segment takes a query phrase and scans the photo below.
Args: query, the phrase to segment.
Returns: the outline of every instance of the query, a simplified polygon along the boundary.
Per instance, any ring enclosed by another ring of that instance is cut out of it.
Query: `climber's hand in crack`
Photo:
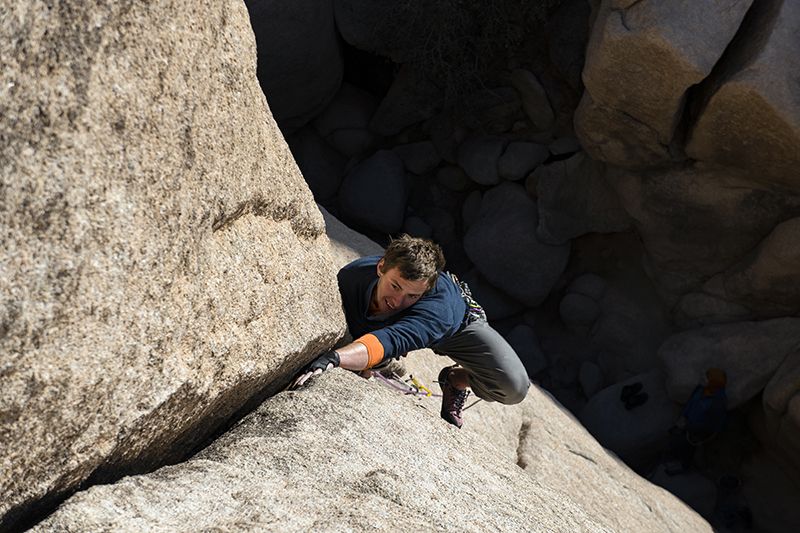
[[[295,389],[301,387],[311,378],[327,370],[340,366],[340,355],[334,350],[330,350],[320,355],[313,361],[298,375],[290,388]]]

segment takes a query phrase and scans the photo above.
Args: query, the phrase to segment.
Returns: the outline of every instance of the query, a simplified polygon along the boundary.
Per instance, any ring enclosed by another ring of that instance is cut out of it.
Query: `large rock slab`
[[[74,496],[33,531],[124,530],[186,530],[211,529],[255,531],[278,528],[287,531],[318,529],[338,531],[376,529],[411,530],[522,531],[711,531],[707,523],[674,497],[638,477],[599,446],[583,429],[544,393],[534,387],[521,405],[509,407],[482,402],[467,412],[468,424],[461,432],[439,419],[437,398],[403,396],[374,379],[367,381],[339,369],[316,378],[308,388],[271,397],[234,429],[184,464],[166,467],[148,475],[129,477],[113,485],[95,487]],[[426,382],[446,359],[426,352],[415,352],[406,359],[422,363],[412,372]]]
[[[582,494],[581,504],[593,518],[615,531],[627,531],[672,530],[685,520],[684,511],[672,507],[673,503],[661,499],[664,492],[633,473],[612,453],[602,447],[573,416],[547,392],[533,384],[525,401],[515,407],[482,401],[473,405],[465,413],[465,424],[462,430],[483,438],[497,447],[498,455],[513,462],[545,486],[562,492],[567,495]],[[448,358],[435,355],[427,349],[412,353],[403,360],[408,372],[429,385],[442,367],[450,363]],[[664,399],[663,384],[655,380],[652,386],[654,391],[661,390],[660,402]],[[661,423],[651,419],[647,423],[661,428],[668,417],[661,413]],[[426,410],[430,408],[423,397],[415,402]],[[673,413],[674,404],[667,401],[666,411]],[[692,527],[706,528],[706,524],[696,523]],[[677,513],[668,518],[671,508]],[[666,523],[655,523],[666,519]]]
[[[246,0],[258,48],[258,77],[274,116],[284,132],[293,132],[307,123],[331,101],[339,88],[343,77],[343,61],[334,21],[333,3],[329,1],[304,0],[289,2],[282,2],[275,0]]]
[[[797,86],[800,82],[800,3],[785,1],[781,2],[763,2],[754,6],[751,19],[731,48],[729,60],[725,62],[719,77],[709,91],[712,93],[693,128],[687,148],[687,154],[694,159],[745,169],[751,172],[754,180],[784,184],[795,190],[800,189],[800,181],[797,170],[800,165],[800,101],[797,96]]]
[[[541,243],[535,234],[538,223],[538,213],[536,205],[528,196],[523,187],[510,182],[505,182],[486,192],[483,197],[478,218],[469,228],[464,237],[464,249],[482,275],[491,283],[517,300],[529,306],[535,306],[542,302],[554,287],[565,268],[569,257],[570,244],[552,245]]]
[[[189,4],[58,4],[59,12],[46,2],[30,2],[6,9],[0,29],[0,65],[3,93],[0,116],[0,242],[0,529],[12,524],[28,505],[46,496],[55,498],[86,480],[147,468],[182,457],[255,394],[274,389],[310,357],[339,338],[344,321],[338,306],[338,293],[322,219],[265,102],[255,76],[255,42],[243,3],[202,1]]]
[[[685,403],[696,385],[701,382],[706,370],[712,367],[722,368],[728,375],[727,393],[729,409],[733,409],[759,394],[775,375],[778,368],[790,354],[796,350],[800,342],[800,318],[780,318],[758,322],[742,322],[730,324],[708,326],[676,334],[668,338],[659,349],[659,356],[664,364],[670,396],[676,401]]]
[[[644,167],[667,163],[681,158],[669,148],[681,119],[688,89],[706,78],[736,33],[752,0],[704,0],[687,3],[662,2],[657,0],[626,2],[604,0],[599,8],[587,49],[583,77],[586,92],[575,117],[575,125],[582,144],[592,157],[618,166],[630,168]]]

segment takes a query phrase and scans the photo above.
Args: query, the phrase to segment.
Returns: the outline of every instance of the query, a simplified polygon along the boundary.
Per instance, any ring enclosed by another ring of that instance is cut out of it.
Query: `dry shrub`
[[[462,102],[465,96],[473,92],[497,71],[505,68],[507,57],[532,33],[541,31],[547,15],[561,0],[398,0],[393,3],[389,14],[374,29],[385,46],[384,52],[397,63],[409,65],[440,88],[445,104],[451,106]]]

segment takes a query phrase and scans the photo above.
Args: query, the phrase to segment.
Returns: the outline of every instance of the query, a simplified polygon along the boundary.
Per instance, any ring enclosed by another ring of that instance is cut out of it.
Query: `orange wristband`
[[[354,341],[360,343],[366,347],[368,354],[368,363],[366,368],[371,368],[380,363],[384,357],[384,348],[376,336],[372,334],[366,334]]]

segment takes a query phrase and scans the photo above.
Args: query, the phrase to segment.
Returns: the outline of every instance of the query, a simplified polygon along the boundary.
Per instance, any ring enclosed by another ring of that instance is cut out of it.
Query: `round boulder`
[[[574,293],[568,293],[561,301],[559,307],[559,312],[564,322],[571,328],[580,330],[581,333],[586,334],[600,314],[601,310],[596,300],[582,294]]]
[[[406,176],[402,160],[394,152],[382,149],[352,169],[345,177],[339,192],[338,203],[342,217],[369,228],[386,233],[394,233],[401,229],[403,225],[407,192]]]
[[[467,139],[458,149],[458,163],[472,180],[481,185],[490,185],[497,184],[500,180],[498,169],[498,163],[505,147],[505,141],[498,137],[474,137]]]
[[[328,107],[314,120],[314,125],[320,135],[342,154],[349,157],[356,156],[363,153],[374,144],[377,138],[368,128],[369,123],[377,105],[373,96],[361,89],[345,82]]]
[[[518,141],[510,143],[505,150],[498,162],[498,172],[501,178],[513,181],[518,181],[524,178],[529,173],[548,158],[550,154],[546,146],[534,143]]]
[[[528,196],[522,186],[509,182],[505,182],[486,192],[483,197],[478,218],[472,224],[464,237],[464,250],[483,276],[492,284],[526,305],[535,306],[543,301],[558,281],[566,266],[570,251],[570,243],[556,246],[541,243],[536,236],[538,213],[536,205]]]

